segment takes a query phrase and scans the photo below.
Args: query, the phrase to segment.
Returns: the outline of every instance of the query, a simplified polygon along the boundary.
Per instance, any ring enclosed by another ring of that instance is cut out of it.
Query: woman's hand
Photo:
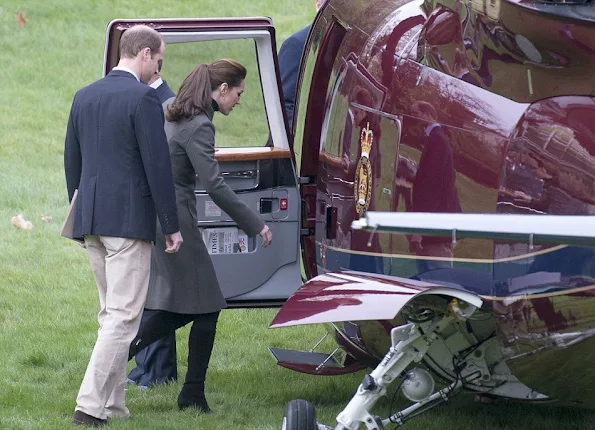
[[[259,234],[261,236],[263,245],[262,246],[266,248],[272,241],[272,233],[267,225],[265,224],[263,228]]]

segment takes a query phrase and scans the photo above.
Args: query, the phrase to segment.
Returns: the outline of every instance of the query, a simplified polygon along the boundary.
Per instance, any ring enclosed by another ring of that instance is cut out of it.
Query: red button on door
[[[288,199],[286,198],[281,198],[280,201],[280,210],[287,210],[288,208]]]

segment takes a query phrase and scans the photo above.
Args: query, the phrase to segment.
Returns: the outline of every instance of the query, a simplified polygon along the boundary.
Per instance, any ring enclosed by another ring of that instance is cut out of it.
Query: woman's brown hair
[[[193,69],[183,82],[174,101],[169,105],[165,116],[167,121],[174,122],[182,118],[190,118],[204,112],[211,106],[211,93],[222,84],[227,83],[230,88],[239,86],[246,76],[247,72],[246,68],[237,61],[230,59],[222,59],[208,64],[200,64]]]

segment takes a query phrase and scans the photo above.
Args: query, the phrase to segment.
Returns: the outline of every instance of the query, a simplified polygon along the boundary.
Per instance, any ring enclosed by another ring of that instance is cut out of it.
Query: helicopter
[[[321,323],[338,347],[330,353],[316,351],[317,344],[305,351],[269,348],[280,366],[313,375],[337,375],[370,369],[332,428],[317,422],[313,404],[301,399],[289,402],[282,425],[283,430],[383,428],[390,423],[399,425],[462,390],[523,401],[592,407],[595,403],[595,383],[584,370],[592,362],[594,337],[595,245],[589,229],[595,208],[595,82],[590,73],[595,64],[595,12],[589,1],[525,0],[329,0],[319,11],[310,30],[302,56],[291,128],[283,101],[273,21],[267,17],[116,20],[107,25],[104,74],[117,64],[119,37],[130,26],[143,22],[161,32],[170,52],[195,44],[237,40],[247,44],[257,70],[260,110],[255,109],[255,122],[263,126],[261,140],[234,147],[218,147],[216,154],[224,178],[241,199],[258,210],[276,238],[267,249],[246,235],[212,202],[198,180],[196,186],[198,226],[208,244],[229,307],[281,307],[270,326],[274,328]],[[374,405],[394,383],[413,404],[383,420],[371,412]],[[263,146],[267,133],[274,145]]]

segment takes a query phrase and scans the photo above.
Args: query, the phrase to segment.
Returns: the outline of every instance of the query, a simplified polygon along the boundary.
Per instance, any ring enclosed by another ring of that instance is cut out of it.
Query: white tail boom
[[[560,243],[578,245],[595,245],[595,217],[587,215],[528,215],[506,214],[469,214],[398,212],[371,212],[366,213],[364,217],[352,222],[352,229],[410,234],[414,233],[426,235],[443,236],[450,236],[455,241],[460,238],[469,237],[495,239],[522,239],[532,242]]]

